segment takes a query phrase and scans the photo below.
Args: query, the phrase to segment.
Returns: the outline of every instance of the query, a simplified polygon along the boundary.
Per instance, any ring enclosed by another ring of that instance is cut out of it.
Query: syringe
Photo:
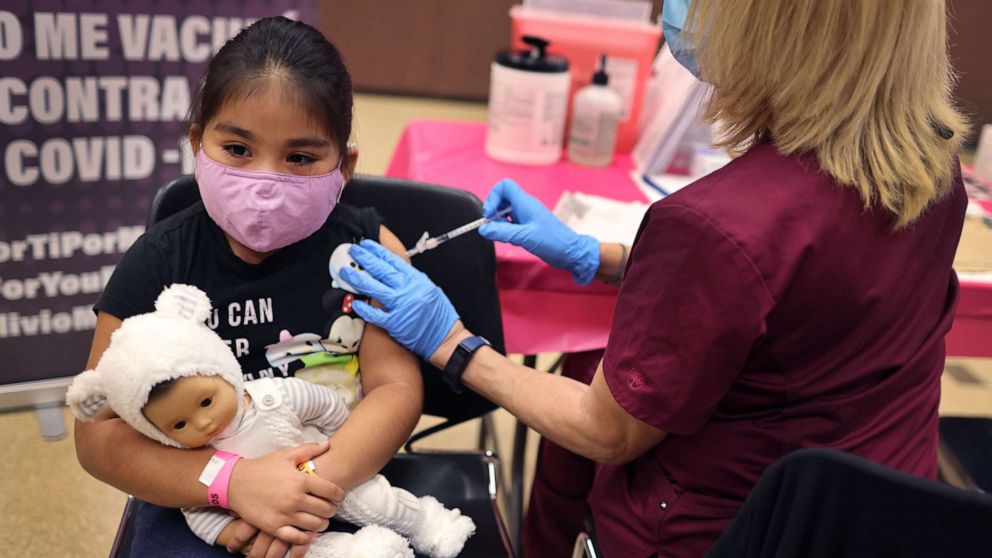
[[[411,257],[436,248],[445,242],[478,228],[486,223],[500,218],[510,213],[513,207],[508,207],[500,211],[490,218],[481,218],[470,222],[433,238],[429,237],[429,233],[425,231],[412,249],[408,250],[407,256]]]

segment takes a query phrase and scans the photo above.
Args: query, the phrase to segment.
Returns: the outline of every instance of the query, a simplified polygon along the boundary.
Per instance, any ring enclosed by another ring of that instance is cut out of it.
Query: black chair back
[[[166,183],[158,189],[152,201],[147,222],[148,227],[196,203],[201,200],[197,185],[192,175],[183,175]]]
[[[482,217],[481,202],[473,194],[457,189],[390,178],[356,175],[348,183],[342,195],[342,201],[358,207],[373,207],[379,212],[385,225],[408,247],[412,247],[426,229],[433,236]],[[412,263],[444,290],[469,330],[486,338],[498,352],[505,352],[500,309],[495,279],[496,263],[493,243],[476,234],[470,233],[449,241],[436,250],[415,256]],[[422,362],[424,386],[424,413],[457,422],[481,416],[495,409],[495,404],[468,390],[456,395],[443,380],[440,371],[428,363]],[[187,175],[175,179],[162,186],[153,200],[148,221],[149,226],[200,201],[199,191],[193,176]]]
[[[964,490],[908,474],[840,451],[816,448],[793,452],[766,470],[733,521],[706,555],[710,558],[752,558],[802,556],[809,558],[851,556],[870,558],[950,556],[979,558],[992,555],[992,497],[977,491]]]

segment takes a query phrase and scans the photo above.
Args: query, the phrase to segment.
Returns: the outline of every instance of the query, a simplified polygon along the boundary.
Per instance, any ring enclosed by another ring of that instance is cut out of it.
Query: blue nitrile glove
[[[512,223],[504,220],[497,220],[482,225],[479,230],[480,235],[490,240],[506,242],[523,247],[550,265],[570,272],[575,282],[581,285],[587,285],[593,280],[600,264],[600,242],[592,236],[578,234],[565,225],[538,200],[524,191],[520,186],[510,179],[504,179],[494,186],[483,205],[483,215],[488,218],[504,208],[511,206]]]
[[[352,308],[362,319],[387,331],[395,340],[425,360],[429,359],[452,329],[459,317],[446,295],[423,273],[386,248],[371,240],[362,240],[360,245],[353,245],[350,250],[351,257],[364,269],[365,273],[344,266],[340,272],[345,281],[362,293],[379,301],[386,309],[379,309],[359,300],[353,301]]]

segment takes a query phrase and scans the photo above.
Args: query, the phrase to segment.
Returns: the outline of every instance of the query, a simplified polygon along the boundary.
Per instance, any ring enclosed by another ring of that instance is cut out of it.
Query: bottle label
[[[560,151],[566,114],[569,83],[567,77],[554,84],[550,83],[547,78],[523,76],[503,70],[498,76],[494,73],[490,94],[489,111],[490,115],[488,141],[504,149],[518,151]]]
[[[616,114],[605,112],[595,117],[587,118],[577,117],[573,119],[569,141],[569,151],[572,157],[577,157],[583,159],[595,159],[612,156],[615,145],[619,121]]]

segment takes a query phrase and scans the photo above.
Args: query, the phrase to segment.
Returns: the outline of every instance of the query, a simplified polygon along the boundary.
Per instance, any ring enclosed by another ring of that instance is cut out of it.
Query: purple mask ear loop
[[[335,206],[339,203],[342,196],[345,188],[347,184],[347,181],[343,175],[342,167],[345,155],[340,157],[336,168],[335,169],[336,172],[342,172],[342,184],[338,191],[337,196],[335,202]]]

